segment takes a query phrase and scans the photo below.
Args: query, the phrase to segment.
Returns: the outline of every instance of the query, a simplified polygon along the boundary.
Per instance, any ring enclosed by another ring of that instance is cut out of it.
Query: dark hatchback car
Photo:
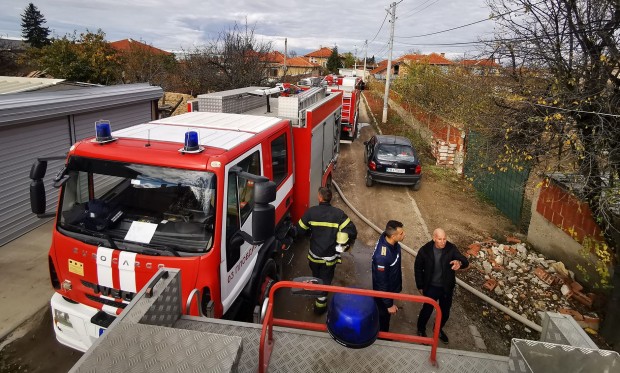
[[[374,182],[413,186],[413,190],[419,190],[421,186],[421,181],[422,175],[420,162],[416,152],[410,141],[406,138],[398,136],[382,135],[375,135],[368,141],[364,142],[365,148],[365,163],[367,168],[366,183],[368,187],[372,186]]]

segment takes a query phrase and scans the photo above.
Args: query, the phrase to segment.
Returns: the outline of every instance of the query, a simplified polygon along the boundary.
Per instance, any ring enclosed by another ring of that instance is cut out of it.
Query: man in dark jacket
[[[421,294],[436,300],[439,304],[442,314],[439,338],[446,344],[450,341],[443,328],[449,318],[454,288],[456,283],[455,270],[467,268],[469,264],[468,260],[461,254],[456,246],[447,240],[445,231],[438,227],[433,233],[433,239],[419,249],[414,265],[416,285]],[[426,325],[433,311],[433,306],[425,303],[422,308],[417,323],[418,335],[426,337]]]
[[[374,250],[372,257],[372,278],[373,290],[397,293],[401,293],[402,287],[401,248],[399,243],[404,239],[405,235],[402,222],[391,220],[386,225],[386,229],[379,239]],[[391,298],[375,298],[379,314],[379,321],[380,331],[388,332],[391,316],[397,312],[398,308]]]
[[[311,233],[310,249],[307,257],[309,261],[309,265],[312,272],[312,276],[321,279],[324,284],[330,285],[334,276],[336,263],[341,263],[340,254],[336,249],[337,244],[336,239],[339,232],[348,233],[349,242],[349,246],[356,237],[357,233],[355,225],[341,209],[331,206],[332,193],[330,189],[325,187],[320,187],[318,195],[319,205],[309,208],[298,222],[298,226],[304,231]],[[315,313],[320,314],[326,312],[327,300],[326,293],[316,299],[314,306]]]

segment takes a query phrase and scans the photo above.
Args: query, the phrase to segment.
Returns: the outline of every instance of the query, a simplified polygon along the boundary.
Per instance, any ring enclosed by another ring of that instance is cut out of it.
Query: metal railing
[[[404,342],[424,344],[431,346],[430,362],[433,366],[437,366],[436,356],[441,321],[441,310],[437,302],[430,298],[417,295],[395,293],[363,289],[342,287],[290,281],[282,281],[273,285],[269,294],[267,310],[263,321],[259,349],[259,364],[258,371],[262,373],[267,371],[271,354],[273,350],[275,341],[273,337],[273,326],[279,326],[292,328],[326,332],[328,328],[326,324],[283,319],[273,317],[273,306],[275,291],[282,288],[301,289],[309,291],[317,291],[350,294],[407,301],[417,303],[429,303],[435,308],[435,324],[432,337],[425,337],[389,332],[378,332],[378,338]]]

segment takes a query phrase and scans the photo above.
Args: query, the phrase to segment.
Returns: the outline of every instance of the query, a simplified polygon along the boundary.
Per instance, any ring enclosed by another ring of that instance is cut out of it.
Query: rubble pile
[[[546,311],[557,312],[571,315],[580,325],[590,331],[598,329],[599,318],[590,311],[594,298],[594,293],[583,294],[583,286],[574,280],[574,273],[566,269],[563,263],[547,259],[543,255],[528,250],[525,244],[513,237],[507,237],[507,244],[499,244],[495,239],[490,239],[470,245],[466,254],[470,262],[470,270],[466,277],[473,286],[480,286],[484,291],[488,295],[524,317],[535,322],[539,321],[538,311]]]

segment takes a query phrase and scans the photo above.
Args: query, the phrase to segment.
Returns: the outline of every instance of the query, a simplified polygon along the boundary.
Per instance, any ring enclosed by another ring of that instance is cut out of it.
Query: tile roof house
[[[483,59],[477,60],[473,59],[460,61],[459,64],[461,67],[470,72],[477,75],[498,75],[501,66],[495,62],[493,58],[489,58],[487,59]]]
[[[320,72],[320,65],[313,63],[306,57],[292,57],[286,59],[286,65],[287,69],[286,74],[290,76],[307,75],[318,75]],[[284,66],[285,63],[284,54],[278,51],[272,51],[264,57],[264,60],[268,61],[270,65],[270,78],[279,78],[285,75]]]
[[[144,43],[128,38],[130,39],[125,39],[109,43],[111,47],[120,52],[124,52],[133,50],[138,49],[146,51],[156,55],[171,55],[174,53],[169,52],[156,48]]]
[[[444,54],[431,53],[430,55],[414,54],[408,54],[400,57],[392,61],[392,77],[406,76],[408,72],[408,65],[419,63],[432,65],[441,67],[442,70],[455,65],[455,63],[445,58]],[[387,68],[387,60],[380,62],[377,68],[373,69],[370,73],[377,79],[385,79]]]
[[[327,61],[330,56],[333,52],[331,48],[323,47],[321,47],[321,48],[315,51],[309,53],[304,56],[308,58],[310,62],[319,65],[323,67],[327,67]]]

